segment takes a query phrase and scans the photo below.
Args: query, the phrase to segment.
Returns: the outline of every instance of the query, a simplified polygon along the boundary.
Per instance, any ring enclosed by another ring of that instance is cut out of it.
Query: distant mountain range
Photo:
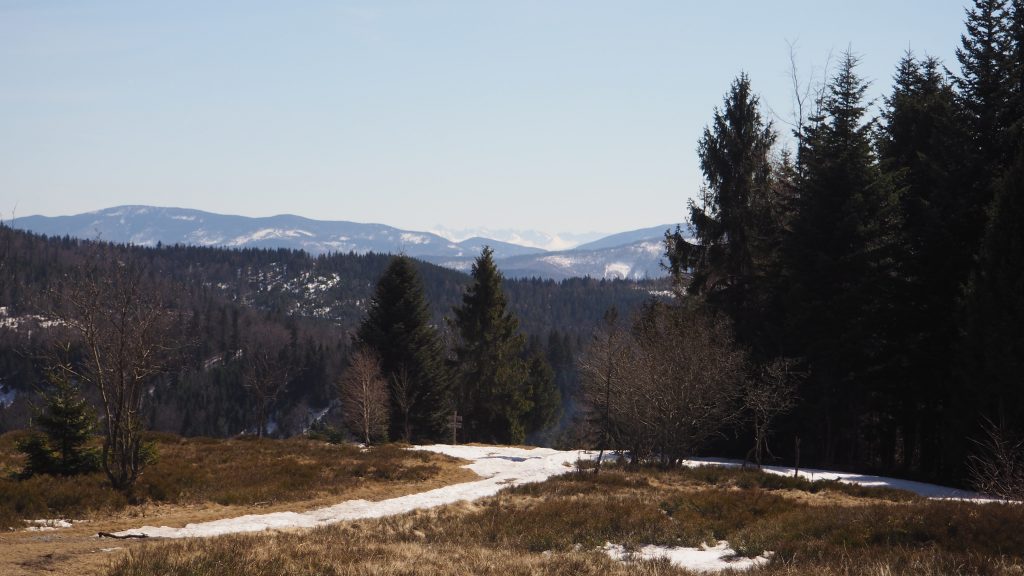
[[[481,237],[474,237],[455,242],[430,232],[408,231],[381,224],[315,220],[293,215],[282,215],[259,218],[218,214],[188,209],[145,206],[119,206],[94,212],[58,217],[36,216],[18,217],[10,223],[12,227],[52,236],[68,236],[147,246],[181,244],[224,247],[283,248],[302,250],[312,254],[335,252],[376,253],[400,253],[451,268],[468,271],[473,261],[485,245],[491,247],[500,269],[507,277],[535,277],[559,280],[571,277],[620,278],[655,278],[665,275],[661,267],[663,233],[676,225],[666,225],[615,234],[579,246],[570,250],[554,251]]]

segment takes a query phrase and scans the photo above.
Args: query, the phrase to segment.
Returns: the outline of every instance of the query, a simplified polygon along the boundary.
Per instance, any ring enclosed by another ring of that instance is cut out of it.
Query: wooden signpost
[[[452,443],[453,445],[457,444],[457,432],[462,426],[462,422],[463,418],[456,411],[450,416],[449,421],[449,426],[451,430],[452,436]]]

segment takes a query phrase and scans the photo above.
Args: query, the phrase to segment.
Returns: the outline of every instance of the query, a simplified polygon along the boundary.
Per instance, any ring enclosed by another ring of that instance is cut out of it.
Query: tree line
[[[374,254],[338,254],[316,257],[292,250],[234,250],[187,246],[137,247],[66,238],[49,238],[0,226],[0,305],[7,328],[0,327],[0,388],[16,392],[14,404],[0,408],[0,431],[27,426],[37,388],[50,386],[45,368],[54,342],[49,330],[43,328],[61,289],[97,252],[101,277],[115,261],[132,261],[144,272],[146,287],[166,295],[164,304],[174,311],[174,335],[185,344],[166,369],[155,377],[145,421],[148,428],[188,435],[229,436],[244,432],[289,435],[303,432],[328,407],[330,417],[338,412],[335,384],[346,366],[353,338],[366,314],[378,280],[391,262],[391,256]],[[572,389],[577,383],[574,357],[607,306],[615,305],[625,309],[639,305],[659,284],[582,278],[557,282],[542,280],[501,280],[501,287],[531,349],[551,359],[568,415],[575,412]],[[448,344],[454,333],[447,319],[471,280],[467,274],[412,260],[428,305],[428,321]]]
[[[624,328],[608,323],[595,338],[584,367],[591,415],[602,444],[672,459],[712,443],[716,449],[746,456],[752,435],[759,458],[774,431],[773,449],[781,458],[806,464],[894,474],[951,483],[983,482],[996,452],[1011,476],[1024,468],[1024,216],[1024,2],[977,0],[966,12],[966,29],[957,52],[959,74],[950,73],[938,59],[907,53],[896,66],[892,88],[873,118],[855,53],[845,52],[825,85],[818,90],[807,118],[796,118],[793,151],[778,146],[779,131],[766,116],[747,75],[737,76],[697,145],[705,186],[689,208],[696,239],[690,242],[678,231],[666,235],[668,267],[677,278],[677,302],[660,312],[645,311]],[[674,367],[676,386],[696,395],[694,400],[673,402],[656,374],[622,383],[618,370],[638,374],[637,361],[649,372]],[[732,430],[733,435],[713,436],[682,426],[693,403],[703,406],[714,431]],[[693,380],[690,372],[716,358],[720,364],[706,380]],[[706,340],[687,352],[690,331],[706,332]],[[710,403],[703,383],[720,379]],[[627,430],[641,422],[651,423],[640,431]],[[661,333],[681,318],[681,328]]]

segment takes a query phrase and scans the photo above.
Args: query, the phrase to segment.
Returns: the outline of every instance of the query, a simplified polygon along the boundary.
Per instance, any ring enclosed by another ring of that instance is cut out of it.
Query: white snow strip
[[[146,526],[138,529],[119,532],[118,535],[138,534],[168,538],[205,537],[244,532],[256,532],[271,529],[310,528],[351,520],[382,517],[491,496],[505,487],[543,481],[553,476],[569,472],[577,461],[596,458],[596,453],[585,451],[561,451],[544,448],[525,449],[512,447],[431,445],[412,448],[443,454],[471,461],[465,467],[482,476],[481,480],[452,485],[420,493],[379,501],[353,500],[302,513],[288,512],[249,515],[187,525],[183,528]],[[931,498],[954,498],[981,502],[994,501],[971,492],[917,482],[874,476],[801,469],[800,475],[815,480],[834,480],[869,486],[880,486],[907,490]],[[683,461],[686,466],[716,465],[734,467],[742,465],[740,461],[708,458]],[[792,475],[792,469],[783,467],[763,467],[764,471],[775,474]]]
[[[315,235],[310,232],[299,229],[293,229],[268,228],[259,230],[251,234],[238,236],[227,243],[230,245],[241,245],[255,241],[271,239],[283,239],[296,238],[302,236],[311,237]]]
[[[414,448],[472,460],[466,467],[480,475],[483,479],[444,487],[420,493],[380,501],[352,500],[328,507],[301,513],[285,512],[251,515],[208,522],[189,524],[182,528],[146,526],[138,529],[119,532],[118,535],[143,534],[152,537],[176,538],[205,537],[244,532],[256,532],[270,529],[309,528],[350,520],[382,517],[469,500],[474,500],[493,495],[505,487],[546,480],[552,476],[568,472],[579,458],[593,458],[593,453],[538,448],[528,449],[507,447],[434,445]]]
[[[987,497],[976,492],[908,480],[854,473],[826,471],[826,470],[800,468],[799,476],[812,481],[831,480],[870,487],[890,488],[908,491],[930,499],[948,499],[981,502],[1003,502],[1003,500]],[[729,459],[713,458],[695,458],[682,462],[687,466],[693,467],[705,465],[713,465],[727,467],[742,467],[742,461]],[[762,472],[785,476],[793,476],[795,470],[791,467],[775,466],[762,466]]]
[[[608,556],[615,560],[626,562],[666,558],[674,565],[689,570],[699,572],[716,572],[728,569],[738,571],[742,571],[766,564],[771,560],[772,552],[767,552],[755,558],[739,557],[726,541],[720,541],[713,547],[688,548],[684,547],[668,547],[649,545],[641,548],[634,552],[630,552],[620,545],[607,543],[603,549]]]

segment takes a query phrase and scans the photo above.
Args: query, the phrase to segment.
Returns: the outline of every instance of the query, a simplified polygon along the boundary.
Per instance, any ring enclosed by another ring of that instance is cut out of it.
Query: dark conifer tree
[[[994,192],[994,182],[1001,175],[1014,153],[1011,128],[1018,124],[1020,110],[1014,110],[1014,49],[1011,31],[1014,14],[1010,7],[1010,0],[974,0],[974,6],[967,10],[966,31],[956,54],[961,66],[961,74],[957,81],[962,107],[970,127],[970,146],[967,157],[970,169],[964,193],[971,195],[963,217],[971,230],[965,240],[978,247],[985,233],[988,211]]]
[[[556,374],[541,350],[537,348],[529,351],[526,359],[528,374],[528,399],[531,407],[525,417],[525,425],[527,432],[542,432],[549,429],[558,422],[562,409],[562,401],[560,392],[556,382]]]
[[[980,254],[978,269],[968,288],[968,319],[966,339],[968,362],[965,378],[962,409],[974,407],[979,418],[973,425],[982,426],[981,418],[986,418],[1019,434],[1024,434],[1024,307],[1024,151],[1021,151],[1005,175],[997,183],[989,224]],[[976,439],[981,437],[981,428],[974,428],[970,434]]]
[[[792,283],[789,303],[790,343],[796,354],[807,358],[811,372],[799,394],[805,400],[797,419],[805,427],[804,436],[819,440],[816,446],[805,445],[805,453],[827,463],[862,461],[870,456],[863,453],[862,432],[877,427],[867,414],[891,353],[886,329],[893,310],[894,251],[898,222],[895,189],[877,166],[871,139],[872,123],[865,121],[864,94],[868,86],[856,73],[857,58],[847,52],[820,103],[821,112],[807,129],[805,145],[800,152],[804,173],[800,182],[799,209],[787,252],[787,269]]]
[[[712,125],[706,128],[698,146],[699,157],[706,184],[700,204],[690,203],[691,220],[697,239],[694,275],[689,290],[706,293],[709,303],[722,308],[732,317],[740,340],[758,350],[775,349],[765,355],[778,354],[777,342],[765,336],[769,326],[766,317],[775,300],[775,281],[788,207],[782,189],[774,182],[771,155],[776,136],[771,123],[763,120],[758,97],[752,92],[749,78],[742,73],[733,83],[721,109],[716,109]]]
[[[942,440],[955,416],[947,411],[957,409],[951,399],[955,385],[953,363],[958,335],[957,314],[962,288],[971,269],[976,246],[966,239],[973,234],[962,215],[971,210],[969,194],[965,194],[965,143],[970,139],[956,105],[956,95],[936,58],[919,61],[909,52],[898,65],[892,96],[886,98],[878,144],[881,166],[900,186],[901,223],[898,277],[903,281],[896,294],[901,303],[890,322],[897,345],[894,349],[898,371],[893,385],[890,409],[895,419],[892,439],[903,444],[892,449],[901,461],[888,463],[904,469],[938,478],[948,460],[949,442]]]
[[[1010,144],[1014,149],[1013,155],[1024,146],[1024,0],[1011,0],[1011,15],[1009,29],[1010,57],[1009,69],[1010,79],[1009,116],[1011,123],[1008,127],[1009,131]]]
[[[531,369],[523,358],[525,339],[518,331],[518,321],[509,310],[502,288],[502,276],[494,264],[491,248],[485,248],[472,267],[472,283],[463,296],[462,304],[454,309],[454,324],[458,337],[456,352],[459,412],[464,415],[464,435],[469,440],[502,443],[521,443],[529,431],[530,417],[534,398],[545,399],[549,392],[541,389],[531,390],[531,380],[538,386],[553,388],[552,377]],[[535,415],[541,421],[548,420]]]
[[[430,317],[421,282],[414,266],[409,258],[400,256],[393,258],[377,285],[367,317],[360,325],[357,336],[358,342],[371,348],[380,357],[382,373],[388,381],[392,398],[392,407],[390,437],[396,439],[427,440],[444,438],[445,417],[451,410],[450,388],[451,380],[445,361],[445,354],[436,330],[430,323]],[[406,438],[409,431],[411,438]]]
[[[19,444],[19,449],[26,455],[27,463],[22,475],[27,476],[40,473],[68,476],[89,473],[100,469],[99,451],[86,447],[95,429],[96,417],[92,408],[73,384],[61,375],[55,375],[53,389],[43,394],[46,407],[36,416],[35,425],[43,434],[36,434]]]
[[[986,184],[991,181],[992,174],[1000,172],[1008,159],[1006,150],[1007,138],[1007,128],[1011,123],[1009,107],[1012,50],[1009,32],[1011,17],[1008,0],[974,0],[974,6],[967,10],[966,33],[961,38],[961,46],[957,51],[957,57],[961,65],[961,77],[957,80],[964,107],[972,126],[975,159],[980,175],[989,174]]]
[[[724,289],[748,282],[754,272],[756,245],[758,239],[756,201],[768,193],[771,174],[769,155],[776,137],[770,124],[762,120],[757,96],[753,94],[748,77],[742,73],[733,83],[721,109],[716,108],[712,126],[706,127],[698,146],[700,163],[707,185],[705,200],[699,205],[691,203],[691,218],[699,244],[700,255],[692,286],[701,290],[713,290],[717,285]]]

